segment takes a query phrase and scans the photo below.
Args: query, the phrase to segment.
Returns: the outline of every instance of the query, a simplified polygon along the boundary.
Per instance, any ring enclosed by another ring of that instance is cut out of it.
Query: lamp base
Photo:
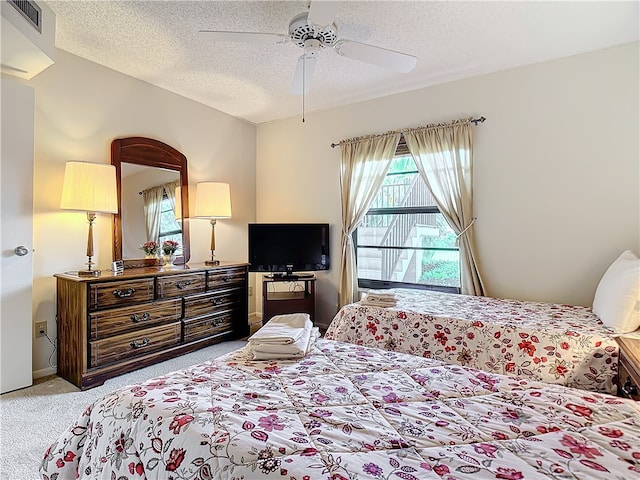
[[[82,270],[77,272],[79,276],[93,277],[97,277],[101,275],[101,271],[99,270]]]
[[[220,265],[220,261],[218,260],[207,260],[203,263],[208,266],[215,266]]]

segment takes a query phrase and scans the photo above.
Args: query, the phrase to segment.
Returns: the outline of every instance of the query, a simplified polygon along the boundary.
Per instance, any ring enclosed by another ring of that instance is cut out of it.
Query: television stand
[[[268,275],[264,278],[274,281],[283,281],[281,282],[302,280],[314,278],[314,274],[279,274],[275,273],[277,274]]]
[[[306,279],[315,278],[315,275],[310,273],[308,274],[295,274],[293,275],[299,279]]]
[[[279,315],[293,313],[308,313],[312,322],[315,320],[315,285],[316,279],[313,274],[304,274],[300,275],[271,275],[263,277],[262,293],[263,293],[262,323],[263,325],[275,315]],[[293,282],[300,281],[303,285],[303,289],[297,290],[276,290],[278,283]]]

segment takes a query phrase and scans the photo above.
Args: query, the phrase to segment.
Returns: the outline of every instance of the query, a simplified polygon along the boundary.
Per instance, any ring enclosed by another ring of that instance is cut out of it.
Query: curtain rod
[[[482,123],[487,119],[483,116],[478,117],[480,118],[471,119],[469,123],[473,123],[476,127],[478,124],[478,123]],[[332,143],[330,144],[331,148],[334,148],[340,145],[341,142],[337,143]]]
[[[173,183],[177,183],[179,181],[173,181],[175,182],[170,182],[165,184],[154,186],[138,192],[139,195],[143,195],[145,192],[151,190],[155,188],[161,187],[165,188],[166,185],[169,185]]]

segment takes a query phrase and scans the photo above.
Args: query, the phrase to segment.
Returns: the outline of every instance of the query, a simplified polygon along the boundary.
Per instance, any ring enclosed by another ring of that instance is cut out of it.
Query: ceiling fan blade
[[[348,40],[339,40],[334,46],[335,51],[340,55],[376,65],[403,73],[409,73],[416,65],[417,61],[417,57],[399,52],[383,48]]]
[[[340,2],[338,1],[316,0],[311,1],[308,17],[308,22],[318,27],[322,28],[331,25],[340,6]]]
[[[317,60],[316,56],[310,56],[304,53],[298,60],[291,89],[291,93],[294,95],[301,95],[309,92]]]
[[[200,39],[224,42],[239,42],[270,45],[271,44],[285,44],[290,38],[286,35],[270,33],[246,32],[220,31],[212,31],[202,30],[197,33]]]

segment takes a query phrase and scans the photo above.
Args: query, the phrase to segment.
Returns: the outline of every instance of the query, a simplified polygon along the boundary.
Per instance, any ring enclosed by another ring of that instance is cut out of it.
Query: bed
[[[502,374],[522,376],[529,379],[607,393],[616,393],[616,384],[618,347],[614,335],[591,310],[585,307],[441,293],[422,290],[392,289],[397,301],[396,306],[385,308],[355,303],[344,306],[333,319],[326,333],[326,338],[422,356]]]
[[[628,479],[640,472],[640,403],[612,396],[486,372],[412,355],[329,340],[318,340],[306,356],[298,360],[250,361],[245,350],[116,391],[93,403],[46,452],[40,471],[43,480],[83,479],[214,479],[229,480],[284,479],[291,480],[440,479],[510,479],[579,478]]]

